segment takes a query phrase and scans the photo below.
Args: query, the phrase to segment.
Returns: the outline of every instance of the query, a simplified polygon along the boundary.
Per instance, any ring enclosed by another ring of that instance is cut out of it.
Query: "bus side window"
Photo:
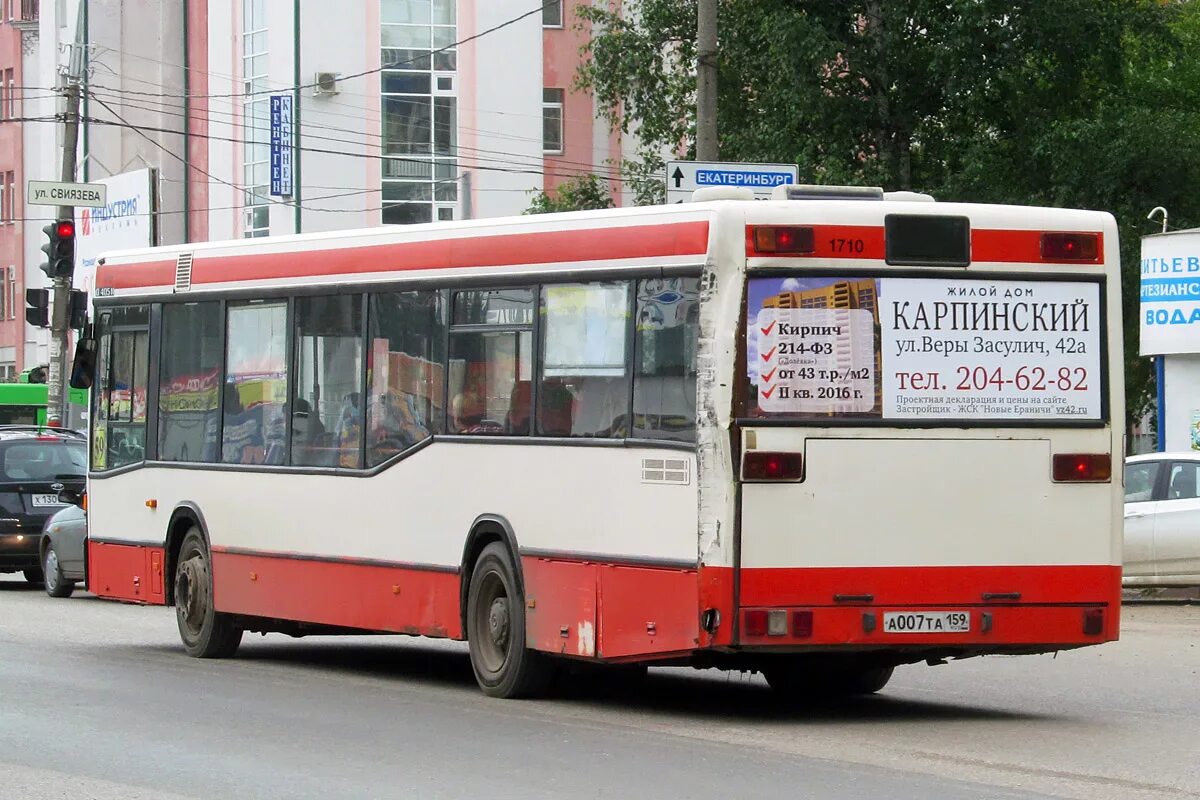
[[[543,287],[541,308],[543,340],[540,389],[536,418],[539,435],[599,438],[619,438],[627,435],[628,375],[626,344],[628,334],[630,285],[626,282],[547,285]]]
[[[632,437],[694,442],[696,419],[696,358],[699,306],[699,278],[666,278],[641,280],[637,285],[633,425]]]
[[[441,431],[446,408],[444,399],[445,371],[444,362],[446,314],[441,293],[433,291],[409,291],[371,294],[368,313],[368,359],[370,379],[367,410],[366,449],[368,467],[376,466]]]
[[[94,391],[97,395],[92,448],[93,468],[97,470],[112,469],[144,461],[147,415],[147,396],[149,361],[148,332],[149,306],[141,305],[115,309],[103,315],[100,336],[100,359]]]
[[[361,424],[358,419],[362,404],[354,401],[362,395],[363,367],[362,295],[299,297],[295,301],[293,385],[291,461],[292,465],[360,468]]]
[[[217,417],[222,353],[221,348],[223,330],[220,302],[164,303],[161,338],[162,346],[159,395],[158,457],[163,461],[218,462],[217,435],[220,421]]]

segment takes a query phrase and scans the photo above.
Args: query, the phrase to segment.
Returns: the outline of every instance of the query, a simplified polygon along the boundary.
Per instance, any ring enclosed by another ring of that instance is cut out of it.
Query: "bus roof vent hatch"
[[[857,186],[783,184],[774,188],[772,196],[773,200],[884,200],[884,193],[882,187]]]
[[[175,277],[175,286],[174,288],[176,293],[190,291],[192,279],[192,275],[193,253],[180,253],[177,258]]]
[[[716,187],[704,187],[695,189],[691,197],[691,202],[702,202],[724,200],[746,200],[751,201],[755,199],[752,190],[746,187],[732,187],[718,186]]]

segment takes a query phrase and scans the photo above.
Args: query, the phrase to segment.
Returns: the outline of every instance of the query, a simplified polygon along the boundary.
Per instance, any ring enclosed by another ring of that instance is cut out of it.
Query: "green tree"
[[[589,174],[567,179],[551,192],[536,190],[526,213],[531,214],[610,208],[614,206],[611,189],[606,181],[595,175]]]
[[[1153,205],[1167,205],[1175,219],[1200,221],[1200,198],[1189,193],[1200,174],[1200,20],[1197,4],[1134,0],[725,0],[720,5],[720,143],[722,160],[797,162],[802,182],[863,184],[928,191],[941,199],[1099,208],[1114,212],[1121,226],[1126,327],[1126,376],[1130,418],[1141,416],[1152,394],[1147,361],[1136,356],[1138,236],[1148,230],[1145,214]],[[612,127],[640,136],[643,171],[659,169],[666,151],[689,157],[692,151],[696,7],[694,0],[639,0],[636,16],[599,6],[584,11],[596,34],[585,48],[587,58],[575,82],[595,94]]]

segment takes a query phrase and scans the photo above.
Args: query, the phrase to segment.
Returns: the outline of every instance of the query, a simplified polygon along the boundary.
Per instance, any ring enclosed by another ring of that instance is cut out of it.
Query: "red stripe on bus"
[[[957,604],[952,609],[924,606],[897,606],[789,608],[792,613],[799,610],[811,612],[811,634],[796,636],[790,624],[782,635],[749,635],[744,624],[740,630],[737,644],[759,648],[784,647],[868,647],[900,650],[933,646],[956,647],[984,652],[1003,652],[1007,649],[1020,648],[1035,652],[1046,652],[1064,648],[1114,641],[1118,638],[1120,605],[996,605],[985,607],[979,605]],[[961,611],[970,615],[969,631],[956,633],[908,632],[901,633],[885,631],[885,613],[909,614],[914,611]],[[1084,632],[1084,614],[1090,610],[1102,613],[1102,627],[1098,633]]]
[[[773,257],[872,260],[884,260],[886,255],[885,233],[883,226],[846,226],[824,225],[812,226],[814,234],[814,251],[810,253],[758,253],[754,245],[753,231],[756,226],[746,227],[746,253],[748,257],[767,258]],[[1030,263],[1057,263],[1102,264],[1103,234],[1098,232],[1098,252],[1102,255],[1094,261],[1070,261],[1042,258],[1041,239],[1043,231],[974,229],[971,233],[971,262]]]
[[[1009,230],[973,230],[972,235],[972,261],[1014,263],[1057,263],[1096,264],[1102,263],[1103,255],[1103,232],[1097,232],[1098,241],[1097,252],[1100,256],[1092,261],[1071,261],[1043,258],[1041,248],[1043,231]]]
[[[250,554],[227,551],[214,547],[211,555],[215,606],[222,612],[331,625],[375,631],[462,639],[459,595],[460,579],[456,573],[408,567],[303,558],[286,555]]]
[[[708,221],[451,238],[427,241],[273,253],[230,255],[197,254],[192,270],[192,284],[198,284],[397,271],[548,264],[678,256],[702,256],[708,251]],[[172,285],[176,281],[174,260],[129,264],[112,264],[99,267],[97,286],[118,289]]]
[[[696,570],[607,563],[570,558],[526,556],[521,559],[526,599],[527,641],[533,649],[582,657],[627,660],[639,657],[662,658],[695,650],[699,645]]]
[[[981,602],[985,593],[1020,593],[1018,603],[1120,603],[1120,567],[1109,565],[1035,565],[1031,566],[941,566],[786,568],[745,568],[741,569],[740,600],[741,606],[833,606],[835,595],[871,595],[875,605],[968,604]]]
[[[161,605],[165,603],[164,580],[164,547],[118,544],[89,540],[87,544],[87,589],[100,597],[140,603]]]
[[[885,256],[884,227],[876,226],[823,225],[799,227],[812,227],[814,234],[813,253],[759,253],[755,247],[753,230],[757,227],[797,227],[790,225],[772,226],[750,225],[746,227],[746,253],[748,257],[828,258],[882,260]]]

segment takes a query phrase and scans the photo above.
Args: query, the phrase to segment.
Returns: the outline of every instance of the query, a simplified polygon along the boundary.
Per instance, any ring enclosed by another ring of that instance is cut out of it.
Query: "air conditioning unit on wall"
[[[314,79],[313,96],[334,95],[339,94],[338,82],[341,78],[341,73],[329,72],[316,72]]]

